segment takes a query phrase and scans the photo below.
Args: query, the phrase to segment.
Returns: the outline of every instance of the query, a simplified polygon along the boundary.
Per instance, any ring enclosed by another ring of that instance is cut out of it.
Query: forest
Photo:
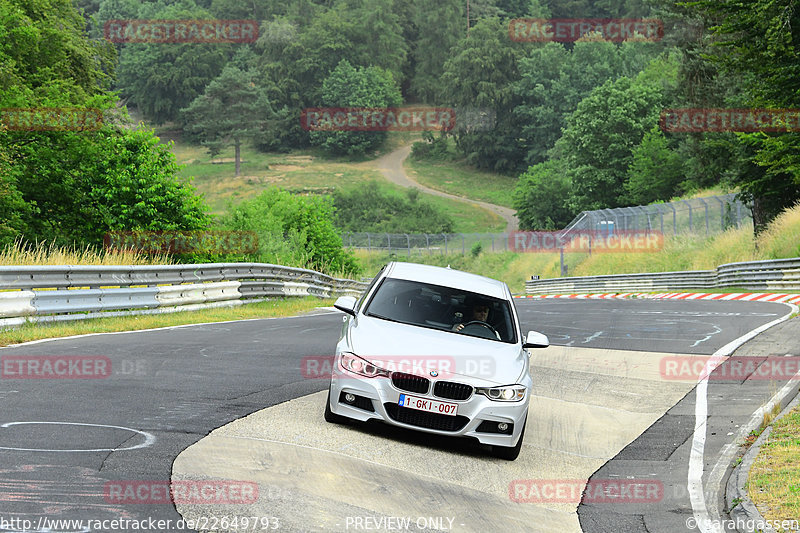
[[[232,229],[247,228],[246,213],[263,217],[252,204],[215,221],[190,186],[177,180],[175,158],[147,127],[137,127],[128,110],[149,126],[174,123],[185,139],[205,145],[212,153],[247,142],[269,153],[316,147],[333,157],[362,157],[386,141],[386,132],[331,132],[302,128],[301,118],[306,108],[427,106],[487,110],[493,116],[492,128],[460,128],[426,133],[419,156],[457,158],[476,168],[518,178],[513,198],[522,229],[560,229],[582,210],[645,204],[719,185],[738,191],[753,210],[755,232],[800,198],[800,138],[796,127],[778,131],[664,131],[662,115],[670,109],[791,109],[800,107],[797,14],[792,0],[719,1],[623,0],[255,0],[0,0],[0,109],[66,108],[103,111],[102,125],[67,131],[20,131],[0,121],[0,244],[20,239],[98,245],[107,231],[198,229],[221,223]],[[119,42],[106,36],[109,20],[234,20],[258,22],[258,38],[236,43]],[[664,35],[613,41],[591,33],[570,42],[513,40],[510,30],[518,19],[578,19],[656,19]],[[277,192],[261,200],[261,206],[293,201],[293,209],[273,209],[270,236],[283,240],[291,233],[308,256],[314,232],[296,224],[332,224],[336,219],[333,198],[297,199]],[[455,146],[455,152],[435,149],[437,144]],[[340,196],[339,200],[358,204],[358,198]],[[334,235],[333,225],[316,234]]]

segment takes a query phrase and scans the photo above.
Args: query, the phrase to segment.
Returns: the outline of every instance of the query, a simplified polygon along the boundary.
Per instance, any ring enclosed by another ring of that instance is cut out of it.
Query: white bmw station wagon
[[[527,348],[547,347],[550,343],[545,335],[531,330],[523,337],[511,293],[505,283],[485,277],[447,268],[393,261],[383,268],[360,298],[340,297],[334,307],[347,314],[336,349],[325,415],[326,421],[336,423],[351,419],[362,421],[376,419],[389,424],[436,434],[472,438],[491,447],[493,455],[508,460],[516,459],[521,449],[532,385]]]

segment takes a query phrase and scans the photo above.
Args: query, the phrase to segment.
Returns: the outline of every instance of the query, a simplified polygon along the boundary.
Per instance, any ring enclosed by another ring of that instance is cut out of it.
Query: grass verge
[[[4,346],[42,339],[85,334],[140,330],[210,322],[219,322],[235,320],[292,316],[298,314],[307,312],[319,307],[332,305],[334,299],[321,299],[314,297],[278,299],[232,307],[217,308],[194,311],[159,314],[101,318],[51,324],[28,323],[16,329],[0,331],[0,346]]]
[[[447,161],[417,160],[410,157],[404,163],[407,174],[420,183],[428,187],[455,195],[483,201],[511,208],[513,201],[513,193],[517,183],[517,178],[478,170],[461,161]]]
[[[773,424],[771,433],[760,449],[750,470],[747,483],[748,494],[765,519],[772,521],[797,521],[800,517],[800,462],[800,407],[797,407]],[[777,531],[793,531],[787,528]]]
[[[299,194],[331,194],[334,190],[359,187],[370,181],[377,181],[383,187],[405,195],[405,189],[388,183],[377,168],[374,160],[352,161],[342,158],[330,158],[317,150],[296,150],[287,154],[267,153],[259,152],[249,145],[241,148],[241,176],[234,177],[233,148],[226,149],[218,156],[212,159],[204,147],[182,142],[179,137],[173,138],[164,136],[162,140],[175,140],[172,150],[178,163],[184,166],[178,175],[185,181],[190,182],[204,198],[214,215],[225,214],[229,203],[236,204],[274,186]],[[486,232],[503,231],[506,225],[500,217],[473,204],[421,193],[421,197],[454,219],[454,232]],[[383,150],[372,154],[377,157],[390,148],[394,149],[412,140],[409,134],[390,135]]]

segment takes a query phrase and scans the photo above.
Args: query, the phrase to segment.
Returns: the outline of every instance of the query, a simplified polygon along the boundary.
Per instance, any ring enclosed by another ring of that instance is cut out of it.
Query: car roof
[[[405,262],[393,262],[388,265],[384,275],[387,277],[406,280],[424,282],[447,287],[466,290],[502,299],[508,298],[507,286],[504,282],[483,276],[449,268]]]

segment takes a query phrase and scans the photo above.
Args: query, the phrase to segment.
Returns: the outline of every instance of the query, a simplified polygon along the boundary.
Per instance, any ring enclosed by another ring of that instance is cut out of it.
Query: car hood
[[[353,353],[389,370],[407,372],[428,377],[432,370],[438,373],[437,379],[455,379],[476,386],[503,385],[517,383],[527,367],[527,354],[519,344],[510,344],[444,331],[408,325],[361,315],[348,329],[347,344]]]

